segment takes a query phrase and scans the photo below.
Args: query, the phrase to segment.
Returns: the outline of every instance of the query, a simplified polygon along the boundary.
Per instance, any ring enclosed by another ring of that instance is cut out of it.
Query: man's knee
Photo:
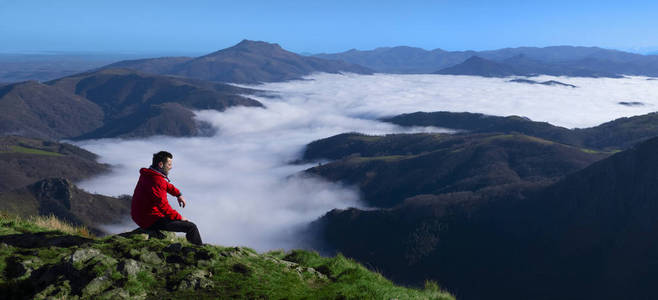
[[[190,221],[183,221],[186,223],[185,226],[188,230],[188,231],[191,230],[198,230],[196,224]]]

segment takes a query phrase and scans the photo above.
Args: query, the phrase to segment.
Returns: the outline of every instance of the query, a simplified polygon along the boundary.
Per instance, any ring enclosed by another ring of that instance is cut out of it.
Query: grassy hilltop
[[[430,282],[421,290],[396,286],[382,276],[341,255],[329,258],[321,256],[314,252],[295,250],[288,252],[276,251],[260,254],[251,249],[243,247],[226,247],[210,245],[195,246],[172,234],[159,238],[151,238],[146,234],[122,234],[98,238],[91,236],[84,227],[75,227],[62,222],[53,217],[36,217],[25,219],[0,213],[0,294],[10,299],[36,298],[113,299],[131,298],[146,299],[232,298],[245,299],[455,299],[449,294],[441,291],[436,283]]]

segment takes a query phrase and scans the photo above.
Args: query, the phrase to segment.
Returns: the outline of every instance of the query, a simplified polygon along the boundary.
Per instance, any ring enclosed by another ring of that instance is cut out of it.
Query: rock
[[[209,271],[203,270],[196,270],[186,276],[181,280],[175,290],[179,290],[204,289],[210,288],[213,286],[213,282],[208,278],[213,275]]]
[[[140,298],[133,295],[131,296],[128,291],[125,290],[121,288],[116,288],[108,291],[104,293],[100,296],[100,298],[113,300],[114,299],[120,300],[121,299],[129,299],[127,298],[134,299],[140,299]],[[141,299],[145,298],[145,296]]]
[[[242,257],[246,256],[253,257],[258,256],[258,255],[248,250],[238,247],[234,247],[232,248],[227,248],[223,250],[220,254],[221,256],[226,257],[230,256],[231,257]]]
[[[233,265],[231,269],[234,272],[239,273],[245,275],[249,275],[252,271],[249,267],[244,264],[240,263],[237,263]]]
[[[175,232],[174,232],[165,231],[161,233],[165,236],[162,239],[173,242],[177,240],[177,236]]]
[[[47,265],[35,271],[30,278],[31,284],[34,286],[46,286],[51,283],[60,281],[65,279],[64,277],[67,273],[69,276],[72,270],[71,269],[70,263],[61,263],[54,265]]]
[[[8,278],[14,278],[22,276],[26,274],[28,270],[26,266],[23,262],[21,258],[14,256],[10,257],[6,260],[6,262],[5,273]]]
[[[130,249],[129,251],[129,255],[134,258],[140,257],[139,256],[141,253],[141,251],[137,249]]]
[[[200,268],[207,268],[211,266],[212,264],[212,262],[208,260],[198,260],[196,265]]]
[[[136,236],[140,239],[147,240],[150,238],[163,239],[167,238],[167,235],[163,234],[161,231],[157,230],[152,230],[140,228],[137,228],[132,231],[119,234],[119,236],[125,237],[127,238],[131,237]]]
[[[71,292],[70,281],[66,280],[59,284],[50,284],[40,292],[34,295],[34,299],[76,299],[79,297],[70,295]]]
[[[102,265],[106,269],[111,267],[118,263],[115,258],[102,254],[100,250],[92,248],[85,248],[83,249],[79,249],[69,256],[70,257],[65,258],[65,262],[71,264],[76,270],[80,270],[86,265],[92,261],[96,264]]]
[[[185,260],[181,257],[177,255],[170,255],[166,258],[166,262],[168,263],[185,264]]]
[[[213,253],[210,252],[210,251],[203,249],[201,249],[196,252],[195,257],[196,260],[209,260],[213,258]]]
[[[73,184],[68,179],[62,178],[48,178],[35,183],[29,187],[33,192],[42,205],[52,206],[56,205],[60,205],[69,210],[71,209],[72,191]]]
[[[137,237],[142,240],[148,240],[150,237],[150,235],[146,233],[142,233],[140,234],[136,234]]]
[[[192,247],[183,247],[182,251],[184,256],[186,256],[190,253],[192,253],[196,254],[196,249]]]
[[[147,251],[142,253],[139,257],[141,261],[147,263],[147,264],[158,265],[162,263],[162,259],[157,255],[157,253],[151,251]]]
[[[103,291],[108,288],[112,285],[112,280],[107,276],[104,275],[99,277],[95,278],[84,287],[82,291],[82,296],[85,297],[95,295]]]
[[[101,254],[100,250],[92,248],[82,248],[84,249],[80,249],[76,250],[73,254],[71,254],[67,260],[69,262],[72,264],[83,263]]]
[[[163,249],[166,252],[175,253],[180,252],[182,248],[182,244],[180,243],[174,243],[167,246]]]
[[[329,276],[331,275],[331,271],[329,267],[326,265],[322,265],[318,267],[317,266],[316,271],[327,276]]]
[[[115,258],[102,254],[99,255],[93,258],[93,260],[97,261],[97,264],[101,264],[105,266],[106,267],[111,267],[117,264],[117,260]]]
[[[118,269],[123,275],[130,277],[135,277],[138,272],[142,270],[142,265],[138,262],[132,259],[128,259],[123,261],[119,264]]]
[[[314,269],[315,268],[308,267],[305,271],[310,273],[314,275],[314,276],[324,280],[328,279],[327,275],[324,274]]]

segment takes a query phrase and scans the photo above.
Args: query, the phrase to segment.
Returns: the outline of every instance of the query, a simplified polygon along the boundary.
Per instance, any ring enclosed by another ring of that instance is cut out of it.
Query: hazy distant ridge
[[[555,46],[542,48],[534,47],[507,48],[487,51],[447,51],[440,49],[429,50],[402,46],[389,48],[388,47],[362,51],[354,49],[340,53],[313,55],[316,57],[339,60],[357,64],[370,68],[378,72],[391,73],[434,73],[463,63],[475,56],[496,63],[503,63],[512,68],[525,69],[529,67],[528,62],[532,62],[533,68],[528,73],[593,77],[612,77],[622,75],[633,75],[658,76],[658,57],[654,55],[643,55],[594,47]]]

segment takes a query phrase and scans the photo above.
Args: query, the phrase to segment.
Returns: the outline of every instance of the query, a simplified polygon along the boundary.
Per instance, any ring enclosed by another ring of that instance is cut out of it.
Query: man
[[[165,151],[161,151],[154,154],[150,168],[144,168],[140,169],[140,177],[133,194],[131,208],[131,215],[133,220],[143,229],[172,231],[177,232],[185,232],[187,240],[192,243],[198,245],[202,245],[202,241],[198,230],[195,224],[183,217],[169,205],[167,198],[167,193],[177,197],[179,205],[184,208],[186,203],[180,191],[172,184],[167,176],[172,167],[173,154]]]

